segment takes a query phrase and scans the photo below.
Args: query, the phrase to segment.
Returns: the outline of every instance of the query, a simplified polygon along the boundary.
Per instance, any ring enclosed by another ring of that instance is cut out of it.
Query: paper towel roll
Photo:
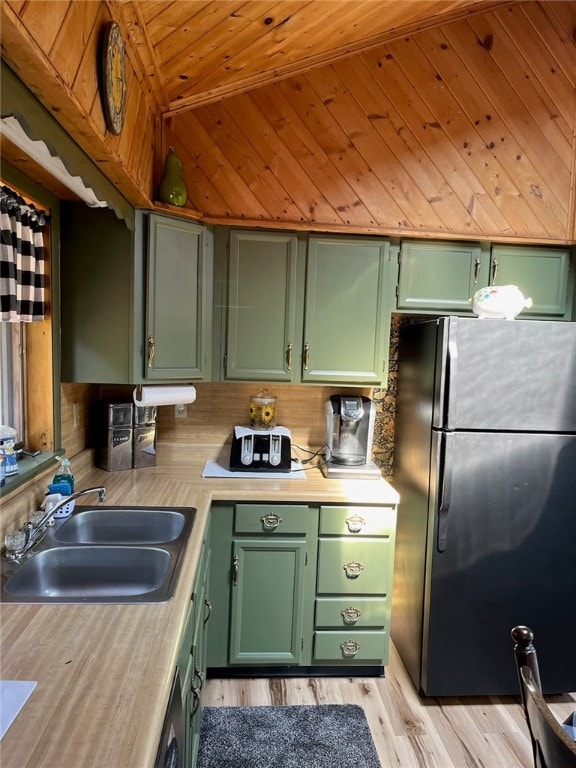
[[[196,388],[192,385],[183,385],[179,386],[150,386],[133,389],[133,399],[135,404],[140,407],[185,404],[193,403],[196,398]]]

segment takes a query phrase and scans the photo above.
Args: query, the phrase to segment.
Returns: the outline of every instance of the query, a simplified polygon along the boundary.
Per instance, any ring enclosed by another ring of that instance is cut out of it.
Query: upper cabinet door
[[[229,285],[225,378],[232,380],[262,380],[291,382],[298,379],[299,342],[295,337],[295,324],[297,236],[288,234],[263,232],[233,231],[230,236]]]
[[[212,303],[212,247],[211,234],[206,228],[190,222],[152,214],[149,219],[148,264],[148,278],[144,374],[146,380],[195,379],[208,379],[210,370]]]
[[[401,248],[397,308],[401,310],[425,310],[435,314],[450,312],[470,314],[471,308],[469,300],[477,290],[488,285],[489,275],[489,254],[482,252],[480,245],[473,243],[453,243],[433,241],[407,241],[402,242]]]
[[[521,316],[565,317],[568,309],[570,255],[568,248],[555,248],[519,246],[505,246],[500,245],[492,247],[491,272],[490,285],[517,285],[525,296],[532,299],[532,308],[522,310]]]
[[[389,243],[383,239],[338,237],[311,237],[309,241],[306,279],[305,322],[301,377],[303,382],[320,382],[379,386],[384,378],[388,356],[390,312],[389,296]]]

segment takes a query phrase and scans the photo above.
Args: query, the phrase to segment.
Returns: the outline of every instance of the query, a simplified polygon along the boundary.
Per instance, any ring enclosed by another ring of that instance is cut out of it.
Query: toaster
[[[241,472],[291,472],[291,442],[289,430],[281,427],[268,432],[236,427],[233,435],[230,456],[230,470]]]

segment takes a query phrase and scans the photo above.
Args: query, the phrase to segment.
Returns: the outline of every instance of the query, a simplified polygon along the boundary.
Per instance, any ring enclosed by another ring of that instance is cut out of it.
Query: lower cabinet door
[[[388,650],[388,633],[384,630],[378,631],[316,631],[314,639],[314,660],[320,662],[341,662],[345,664],[350,664],[356,662],[375,662],[381,664],[387,662]]]
[[[232,573],[232,595],[229,662],[233,664],[299,664],[301,659],[303,602],[304,596],[304,572],[306,557],[306,541],[279,539],[272,540],[259,538],[250,540],[235,540],[233,548]]]

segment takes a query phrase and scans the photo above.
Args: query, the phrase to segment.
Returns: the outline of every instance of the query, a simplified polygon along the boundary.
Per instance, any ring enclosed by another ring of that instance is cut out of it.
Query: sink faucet
[[[21,549],[6,553],[6,557],[13,560],[18,560],[36,544],[45,534],[47,525],[51,517],[63,507],[76,499],[92,493],[97,493],[99,503],[104,502],[106,493],[104,486],[89,488],[79,491],[67,496],[55,505],[49,507],[39,522],[35,524],[28,522],[23,525],[22,529],[26,534],[26,542]]]

